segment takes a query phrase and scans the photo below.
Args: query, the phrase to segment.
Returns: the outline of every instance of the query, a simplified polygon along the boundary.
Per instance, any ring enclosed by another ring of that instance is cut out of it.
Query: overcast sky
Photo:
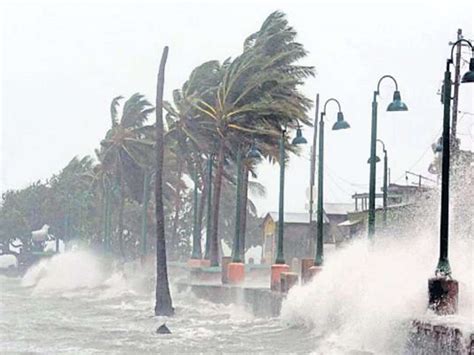
[[[132,1],[66,1],[10,2],[2,4],[1,93],[1,125],[0,190],[24,187],[31,182],[48,177],[62,169],[72,157],[92,154],[110,125],[109,107],[112,97],[140,92],[154,102],[157,67],[163,46],[170,46],[164,95],[169,98],[172,90],[180,87],[194,67],[207,60],[234,57],[240,53],[245,37],[258,29],[268,14],[277,9],[285,12],[291,25],[298,31],[298,40],[311,52],[303,63],[316,66],[317,75],[301,89],[312,98],[320,92],[322,102],[333,96],[340,100],[344,114],[352,128],[344,131],[326,130],[325,198],[331,202],[350,202],[353,192],[367,192],[371,101],[378,79],[385,74],[393,74],[398,81],[402,97],[410,109],[405,113],[385,113],[394,88],[392,82],[384,81],[379,99],[379,137],[385,141],[389,154],[392,181],[405,183],[405,170],[428,175],[427,168],[432,158],[430,144],[441,134],[442,110],[438,93],[449,51],[449,41],[455,40],[457,28],[462,28],[467,38],[474,39],[473,0],[445,1],[256,1]],[[301,212],[305,210],[309,177],[309,144],[300,158],[292,157],[287,171],[286,186],[286,211]],[[473,84],[461,87],[460,110],[468,113],[461,115],[458,129],[464,149],[473,149]],[[261,165],[257,179],[267,187],[267,197],[256,200],[260,214],[278,207],[278,166]],[[336,106],[328,105],[327,128],[331,126],[336,114]],[[310,142],[313,128],[307,128],[304,133]],[[382,170],[379,165],[377,178],[380,183]],[[464,58],[468,60],[470,55],[466,48]]]

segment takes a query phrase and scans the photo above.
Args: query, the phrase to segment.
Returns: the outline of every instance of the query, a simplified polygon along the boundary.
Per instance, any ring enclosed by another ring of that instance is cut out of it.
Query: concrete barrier
[[[416,320],[412,322],[412,330],[408,337],[407,350],[408,353],[423,354],[449,354],[470,355],[474,355],[474,334],[464,334],[459,328],[449,325],[437,324],[433,324],[428,321],[422,321]],[[424,352],[419,352],[421,348]]]
[[[259,317],[275,317],[280,314],[282,301],[284,296],[279,292],[273,292],[268,289],[249,287],[244,287],[229,285],[208,285],[196,284],[182,281],[175,284],[179,293],[188,290],[194,293],[197,297],[216,303],[227,304],[235,304],[243,306],[246,310]]]

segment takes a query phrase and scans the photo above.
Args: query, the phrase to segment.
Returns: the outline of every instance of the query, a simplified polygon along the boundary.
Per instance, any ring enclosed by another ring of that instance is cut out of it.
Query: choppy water
[[[124,278],[121,273],[108,273],[96,257],[83,251],[59,256],[32,268],[22,279],[0,277],[0,354],[19,353],[52,354],[67,353],[87,354],[206,353],[243,353],[254,352],[277,353],[290,351],[296,353],[307,353],[314,349],[315,340],[309,329],[290,326],[278,319],[256,318],[237,306],[227,306],[214,304],[195,298],[192,294],[173,292],[176,315],[170,319],[153,317],[153,287],[146,277]],[[157,335],[154,330],[165,321],[173,333],[169,335]]]
[[[31,268],[22,279],[0,277],[0,353],[56,354],[67,353],[87,354],[206,353],[243,353],[396,354],[407,353],[404,347],[413,318],[454,324],[469,333],[474,331],[473,292],[473,238],[452,239],[450,253],[453,272],[460,285],[459,314],[448,317],[437,317],[426,310],[427,294],[427,281],[436,265],[437,245],[435,237],[419,235],[412,238],[380,239],[373,245],[361,240],[335,252],[327,260],[323,271],[309,285],[293,287],[284,303],[281,317],[271,319],[254,317],[238,306],[217,305],[196,298],[190,293],[179,293],[173,289],[173,298],[177,316],[169,318],[153,317],[153,276],[148,272],[140,271],[126,276],[99,258],[85,251],[70,252],[58,255]],[[158,336],[155,331],[165,321],[174,334]]]

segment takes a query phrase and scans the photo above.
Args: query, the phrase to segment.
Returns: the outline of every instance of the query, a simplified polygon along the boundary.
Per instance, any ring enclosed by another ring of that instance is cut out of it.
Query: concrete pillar
[[[290,289],[293,286],[298,284],[299,279],[298,278],[298,274],[294,272],[282,272],[280,277],[281,291],[283,293],[287,293]]]
[[[458,296],[459,286],[457,280],[449,279],[445,277],[435,277],[428,280],[428,284],[429,292],[429,307],[435,312],[440,315],[445,315],[454,314],[457,312],[458,304]]]
[[[232,261],[232,257],[227,256],[223,256],[221,259],[221,280],[223,284],[227,284],[228,282],[228,266],[231,262]]]
[[[228,264],[227,269],[228,274],[227,278],[229,284],[240,284],[244,282],[245,276],[245,265],[242,263],[234,263],[232,262]]]
[[[274,291],[280,291],[281,289],[281,273],[284,272],[289,272],[289,266],[285,264],[273,264],[271,267],[271,290]]]
[[[303,258],[305,259],[301,259],[301,279],[303,284],[309,282],[311,279],[312,275],[309,269],[314,266],[314,258]]]

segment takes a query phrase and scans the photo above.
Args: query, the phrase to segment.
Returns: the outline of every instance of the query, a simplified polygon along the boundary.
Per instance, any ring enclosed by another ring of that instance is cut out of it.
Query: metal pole
[[[384,166],[383,187],[383,219],[384,225],[386,228],[387,224],[387,217],[388,197],[388,162],[387,151],[388,150],[384,149]]]
[[[373,239],[375,232],[375,202],[376,168],[376,151],[377,129],[377,100],[376,100],[378,93],[376,90],[374,93],[372,105],[372,112],[371,135],[370,158],[370,168],[369,191],[369,200],[368,223],[368,238]]]
[[[194,182],[193,203],[193,247],[191,259],[202,259],[201,240],[201,231],[198,225],[198,181],[197,170],[194,166],[193,177]]]
[[[323,243],[324,245],[323,214],[323,179],[324,157],[324,112],[321,112],[321,118],[319,124],[319,148],[318,171],[318,188],[317,211],[317,247],[315,261],[315,266],[322,266],[324,260]]]
[[[444,96],[443,127],[442,170],[441,199],[440,243],[440,254],[438,263],[436,273],[441,275],[450,276],[451,270],[448,258],[449,221],[449,190],[450,156],[450,115],[451,87],[452,83],[451,81],[450,62],[448,59],[444,80]]]
[[[213,156],[211,153],[208,158],[207,167],[207,185],[208,183],[207,190],[207,203],[206,232],[205,259],[209,259],[210,255],[210,244],[211,240],[212,220],[212,178],[213,160]]]
[[[142,213],[141,239],[142,245],[142,257],[144,258],[147,253],[147,220],[148,208],[149,196],[150,174],[146,171],[144,171],[144,181],[143,190]]]
[[[242,150],[241,146],[239,145],[237,153],[237,175],[236,198],[236,208],[235,227],[235,231],[233,245],[232,262],[237,263],[242,263],[241,257],[240,248],[240,222],[241,212],[242,176],[242,154],[241,150]]]
[[[458,42],[456,50],[456,56],[454,65],[455,67],[454,79],[453,92],[452,119],[452,125],[451,134],[452,138],[451,143],[453,144],[453,148],[457,149],[456,143],[457,121],[459,91],[460,81],[461,54],[462,46],[462,42]],[[462,29],[458,29],[457,34],[457,40],[463,39],[462,33]],[[456,150],[452,153],[456,154]]]
[[[309,216],[309,228],[310,232],[309,243],[309,249],[310,251],[314,250],[314,239],[316,236],[315,234],[313,238],[313,231],[312,227],[313,215],[314,193],[315,180],[316,160],[316,150],[318,130],[319,105],[319,94],[317,94],[315,104],[315,112],[314,129],[312,150],[311,154],[310,171],[310,185]]]
[[[281,133],[280,143],[279,147],[280,159],[280,176],[279,199],[279,212],[278,231],[278,235],[277,256],[274,264],[285,264],[283,249],[284,231],[284,187],[285,165],[285,148],[284,144],[285,136],[286,129],[283,129]]]

